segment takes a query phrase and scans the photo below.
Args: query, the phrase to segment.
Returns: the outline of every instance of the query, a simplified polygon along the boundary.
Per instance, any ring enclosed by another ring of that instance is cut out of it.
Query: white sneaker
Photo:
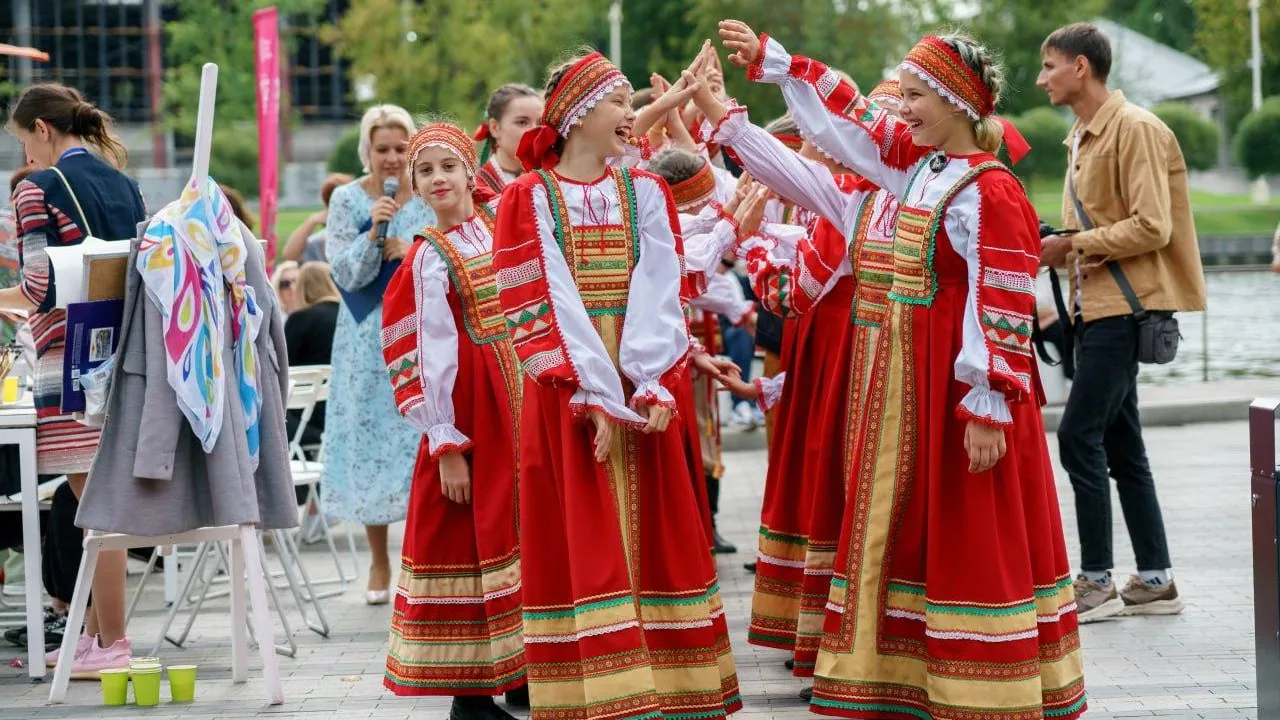
[[[740,401],[734,407],[731,419],[731,424],[735,427],[741,428],[745,430],[755,430],[758,426],[756,420],[751,410],[751,403],[744,401]]]

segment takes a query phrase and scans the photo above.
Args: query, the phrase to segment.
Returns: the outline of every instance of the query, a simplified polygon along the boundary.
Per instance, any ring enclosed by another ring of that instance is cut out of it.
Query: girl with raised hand
[[[548,80],[542,125],[524,136],[519,155],[528,172],[506,189],[496,231],[494,256],[500,300],[516,350],[526,373],[520,429],[520,518],[526,651],[533,720],[556,717],[594,718],[721,717],[741,705],[714,565],[705,545],[682,431],[668,427],[690,344],[682,306],[681,243],[674,204],[664,182],[647,172],[612,166],[632,142],[631,88],[622,73],[600,54],[592,51],[553,69]]]
[[[708,140],[732,151],[744,168],[783,199],[801,206],[810,219],[811,232],[793,249],[763,237],[746,243],[738,250],[747,263],[753,284],[765,305],[787,317],[799,317],[795,330],[796,341],[785,362],[792,386],[781,394],[778,443],[771,445],[759,542],[764,567],[758,568],[748,640],[754,644],[793,650],[792,672],[799,677],[812,676],[824,626],[826,603],[838,542],[849,468],[862,415],[870,350],[880,323],[877,311],[888,288],[885,276],[897,204],[892,196],[821,154],[807,140],[799,153],[747,119],[747,107],[723,102],[704,88],[693,97],[706,119]],[[871,96],[896,104],[896,84],[881,83]],[[707,66],[708,47],[690,69]]]
[[[1001,67],[987,50],[963,35],[923,38],[898,67],[903,100],[899,119],[815,60],[790,56],[781,45],[736,21],[723,21],[719,27],[734,64],[747,68],[751,79],[779,84],[802,133],[828,155],[895,195],[900,205],[895,234],[893,275],[885,324],[877,341],[867,406],[870,419],[860,428],[812,702],[818,713],[855,717],[1075,717],[1085,710],[1085,694],[1070,572],[1039,405],[1041,395],[1030,343],[1039,249],[1037,217],[1019,182],[994,155],[1005,135],[1015,162],[1029,148],[993,112],[1003,86]]]
[[[384,684],[398,695],[453,695],[451,720],[510,718],[490,697],[523,687],[525,670],[520,614],[520,568],[516,522],[516,435],[521,375],[497,299],[492,257],[493,210],[483,203],[494,196],[487,186],[477,187],[477,160],[473,143],[459,127],[439,122],[424,125],[411,139],[407,153],[413,192],[435,211],[435,224],[421,229],[388,287],[383,307],[383,352],[399,412],[421,433],[411,492]]]

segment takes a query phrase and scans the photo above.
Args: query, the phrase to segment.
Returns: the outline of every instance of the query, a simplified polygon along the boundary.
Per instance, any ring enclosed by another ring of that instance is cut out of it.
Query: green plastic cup
[[[171,702],[182,703],[192,702],[194,698],[197,669],[197,665],[181,665],[179,666],[168,666],[167,671],[171,696]]]
[[[158,667],[153,669],[133,669],[130,673],[133,686],[135,703],[139,706],[155,706],[159,704],[161,677],[161,671]]]
[[[130,670],[123,668],[118,669],[107,669],[99,671],[103,697],[103,705],[108,706],[122,706],[126,704],[128,695],[128,689]]]

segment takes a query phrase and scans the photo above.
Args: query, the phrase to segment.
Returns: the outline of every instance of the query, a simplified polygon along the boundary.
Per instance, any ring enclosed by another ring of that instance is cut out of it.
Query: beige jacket
[[[1078,152],[1068,169],[1068,181],[1073,181],[1082,206],[1095,228],[1084,230],[1073,236],[1073,253],[1067,260],[1073,298],[1076,292],[1075,262],[1080,261],[1079,280],[1084,321],[1129,314],[1131,309],[1104,263],[1109,260],[1117,260],[1146,310],[1196,311],[1205,309],[1206,295],[1198,243],[1190,205],[1187,166],[1174,134],[1154,114],[1127,101],[1121,91],[1115,90],[1087,126],[1077,120],[1065,142],[1069,153],[1077,132],[1080,136]],[[1062,211],[1064,227],[1072,230],[1084,227],[1076,215],[1069,188],[1064,188]]]

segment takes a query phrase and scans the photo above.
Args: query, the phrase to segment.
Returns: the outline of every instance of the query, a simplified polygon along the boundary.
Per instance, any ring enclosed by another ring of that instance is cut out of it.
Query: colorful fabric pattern
[[[475,146],[471,138],[456,126],[449,123],[430,123],[425,125],[416,132],[410,141],[407,153],[410,169],[414,164],[418,155],[425,147],[438,147],[450,151],[463,161],[469,177],[476,177],[478,163]]]
[[[702,206],[714,199],[716,188],[716,178],[711,169],[710,163],[704,163],[701,169],[692,176],[682,181],[671,185],[671,191],[676,204],[676,208],[681,212],[687,212],[696,207]]]
[[[179,405],[206,453],[211,451],[219,437],[224,415],[226,372],[221,363],[225,327],[229,328],[235,359],[234,375],[246,420],[246,440],[250,459],[257,465],[261,398],[257,385],[257,361],[254,343],[262,323],[261,313],[245,274],[246,254],[256,240],[245,232],[217,183],[206,177],[202,188],[194,180],[188,183],[180,198],[156,213],[140,241],[136,265],[150,300],[157,306],[163,319],[168,382],[174,389]]]
[[[991,91],[977,74],[964,61],[956,51],[940,38],[935,36],[926,36],[919,41],[906,56],[900,67],[918,76],[945,98],[964,111],[974,120],[994,112],[994,100]]]

